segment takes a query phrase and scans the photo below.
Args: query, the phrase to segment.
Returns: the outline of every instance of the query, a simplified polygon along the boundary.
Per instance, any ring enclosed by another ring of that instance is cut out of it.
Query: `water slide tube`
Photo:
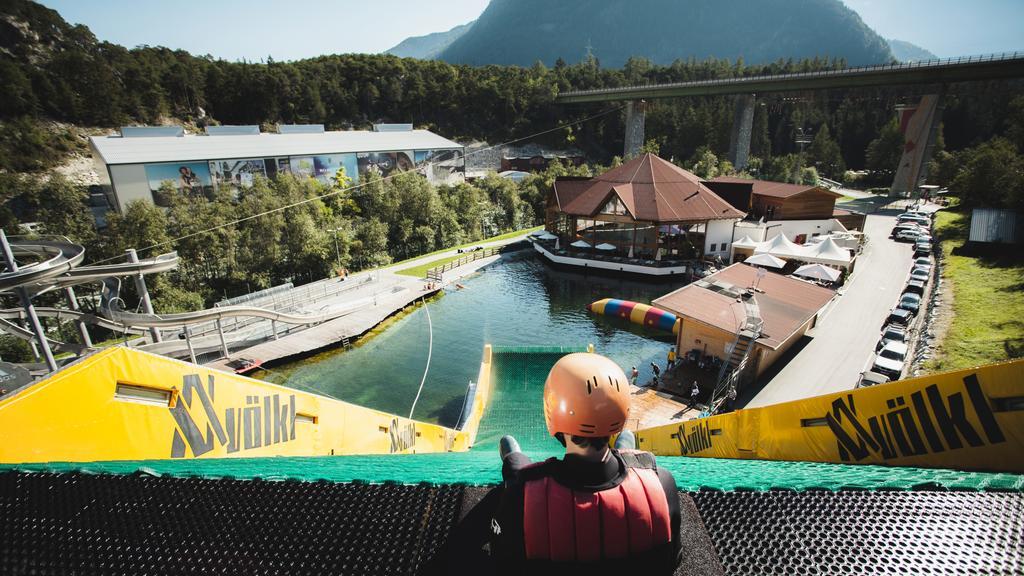
[[[589,312],[607,316],[615,316],[649,328],[663,331],[678,335],[681,323],[679,319],[673,314],[649,305],[635,302],[609,298],[604,298],[586,306]]]

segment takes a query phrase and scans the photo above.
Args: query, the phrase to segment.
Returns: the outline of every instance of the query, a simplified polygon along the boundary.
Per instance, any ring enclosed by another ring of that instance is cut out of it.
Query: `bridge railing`
[[[647,88],[667,88],[690,87],[717,84],[741,84],[747,82],[780,79],[798,79],[894,70],[910,70],[924,68],[933,68],[998,61],[1010,61],[1024,58],[1024,53],[1019,52],[968,56],[901,63],[893,63],[807,72],[747,76],[724,78],[715,78],[660,84],[650,84],[571,91],[558,94],[565,97],[604,93],[611,94]]]

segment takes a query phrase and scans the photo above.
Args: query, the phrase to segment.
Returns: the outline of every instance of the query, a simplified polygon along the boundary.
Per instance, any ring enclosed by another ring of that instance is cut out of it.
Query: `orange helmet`
[[[558,433],[586,437],[602,437],[614,435],[622,430],[629,412],[629,395],[628,380],[621,368],[609,358],[593,353],[573,353],[562,357],[552,368],[545,383],[544,394],[545,417],[548,431],[552,436]]]

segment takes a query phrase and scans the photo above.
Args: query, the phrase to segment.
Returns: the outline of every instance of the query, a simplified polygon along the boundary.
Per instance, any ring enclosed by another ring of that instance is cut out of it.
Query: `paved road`
[[[874,214],[867,217],[866,232],[870,240],[858,259],[853,277],[844,288],[844,292],[811,334],[814,338],[751,399],[745,407],[757,407],[854,388],[859,376],[874,351],[883,322],[901,294],[909,271],[913,250],[911,244],[893,242],[887,237],[895,223],[895,211],[888,214]]]

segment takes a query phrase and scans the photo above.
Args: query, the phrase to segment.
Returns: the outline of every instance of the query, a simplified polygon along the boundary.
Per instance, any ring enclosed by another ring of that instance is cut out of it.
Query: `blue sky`
[[[208,54],[229,60],[263,61],[268,55],[277,60],[291,60],[333,53],[384,51],[409,36],[441,31],[477,18],[489,0],[445,0],[438,2],[391,0],[386,3],[366,0],[305,0],[290,2],[259,0],[42,0],[43,4],[57,10],[69,22],[86,24],[99,39],[131,47],[144,44],[184,49],[198,55]],[[910,41],[943,57],[1009,51],[1024,51],[1024,0],[843,0],[884,37]]]

